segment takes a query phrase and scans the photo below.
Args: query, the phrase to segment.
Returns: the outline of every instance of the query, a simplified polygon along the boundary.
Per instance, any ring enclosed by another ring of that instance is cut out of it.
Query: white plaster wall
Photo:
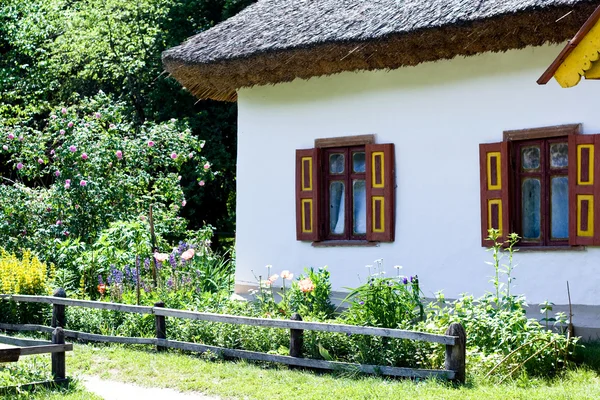
[[[497,54],[485,54],[387,71],[348,73],[240,90],[238,105],[239,111],[237,197],[237,283],[257,283],[253,274],[266,276],[265,264],[273,264],[275,273],[287,268],[297,274],[307,266],[329,266],[335,291],[356,286],[367,277],[365,266],[382,257],[389,273],[394,273],[393,265],[401,264],[405,275],[419,274],[426,297],[441,289],[450,298],[465,292],[480,295],[493,288],[489,282],[494,270],[484,262],[491,257],[480,245],[479,143],[502,141],[502,131],[570,123],[582,123],[585,134],[600,132],[600,115],[597,101],[600,84],[589,80],[572,89],[562,89],[553,81],[546,86],[538,86],[535,81],[561,50],[562,46],[545,46]],[[295,149],[312,148],[315,138],[368,134],[375,133],[377,143],[395,142],[397,171],[396,242],[372,248],[317,248],[295,239]],[[536,303],[549,299],[560,305],[567,302],[566,283],[569,279],[574,304],[600,305],[600,248],[589,248],[584,252],[531,252],[517,254],[516,292],[526,294],[529,300]]]

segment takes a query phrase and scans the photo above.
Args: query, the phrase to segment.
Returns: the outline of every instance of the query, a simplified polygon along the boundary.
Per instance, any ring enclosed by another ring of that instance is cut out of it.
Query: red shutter
[[[297,240],[306,241],[320,241],[320,236],[319,221],[320,209],[319,205],[320,165],[319,149],[313,148],[314,149],[296,150],[296,222]]]
[[[390,242],[394,241],[395,229],[395,219],[394,215],[395,203],[395,164],[394,157],[395,153],[393,144],[366,144],[366,184],[367,206],[367,240],[371,241]]]
[[[569,245],[600,245],[600,135],[569,135]]]
[[[509,178],[509,159],[508,142],[499,142],[501,143],[484,144],[480,144],[480,176],[481,208],[481,224],[482,246],[487,247],[491,246],[492,242],[486,239],[488,236],[488,229],[492,228],[500,230],[500,241],[505,241],[511,229],[510,225]]]

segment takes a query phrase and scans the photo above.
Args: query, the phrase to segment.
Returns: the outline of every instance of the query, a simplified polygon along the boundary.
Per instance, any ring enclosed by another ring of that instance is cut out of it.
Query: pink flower
[[[23,141],[24,137],[23,139],[23,136],[19,136],[19,141]]]
[[[115,127],[115,125],[114,124],[110,124],[109,127],[109,129],[114,129]]]
[[[54,155],[55,154],[55,150],[53,148],[50,152],[51,155]]]
[[[39,164],[43,164],[44,163],[43,159],[39,158],[38,161]]]
[[[69,236],[69,232],[68,231],[64,231],[63,233],[65,236]]]
[[[116,157],[120,160],[122,159],[123,155],[122,151],[121,150],[117,150],[116,153]]]
[[[298,282],[299,289],[304,293],[312,292],[314,289],[314,285],[310,278],[304,278]]]
[[[294,275],[292,272],[291,274],[289,270],[285,270],[281,272],[281,278],[283,279],[292,280]]]
[[[79,209],[80,208],[79,204],[75,204],[74,208],[75,206],[75,209]]]
[[[112,167],[113,163],[111,162],[109,162],[108,165],[110,167]]]
[[[77,147],[73,145],[72,144],[69,148],[69,149],[71,152],[75,152],[77,149]]]
[[[101,118],[101,114],[98,112],[95,113],[95,118],[97,119]]]
[[[73,127],[74,123],[73,125],[73,122],[70,121],[67,125],[69,128]]]
[[[208,162],[207,161],[204,165],[204,169],[207,170],[210,168],[210,163]]]
[[[20,162],[17,164],[17,169],[20,170],[25,166]]]
[[[8,146],[7,145],[3,145],[3,149],[6,150],[8,150]]]
[[[84,125],[87,129],[90,125],[89,123],[85,123]]]
[[[56,170],[54,174],[55,174],[56,177],[59,177],[60,175],[60,171],[58,170]]]
[[[65,182],[66,184],[70,184],[71,182],[71,180],[70,179],[66,179]]]
[[[275,274],[273,275],[268,278],[268,282],[271,284],[275,283],[279,277],[279,275],[277,274]]]
[[[203,141],[200,145],[200,146],[202,149],[205,145],[205,141]]]
[[[188,156],[191,160],[193,158],[194,154],[193,153],[189,153],[189,156]]]
[[[65,133],[65,131],[61,129],[60,132],[59,130],[60,135],[64,135]]]
[[[51,118],[53,119],[56,119],[57,117],[57,116],[53,114],[52,116],[51,114]]]
[[[205,183],[202,179],[199,183],[199,186],[204,186],[205,184]]]
[[[80,181],[80,186],[84,187],[85,186],[87,185],[87,181],[83,180]]]
[[[194,249],[190,249],[192,248],[189,249],[182,253],[181,258],[185,260],[189,260],[194,257],[195,253]]]
[[[83,153],[81,157],[82,157],[83,160],[87,160],[88,159],[88,155],[85,153]]]
[[[66,182],[64,186],[65,189],[69,189],[70,187],[70,183],[68,182]]]
[[[149,141],[147,142],[149,143],[147,143],[149,147],[152,147],[156,144],[151,140]]]
[[[13,133],[9,133],[8,136],[9,139],[14,139],[15,137]]]
[[[56,223],[57,227],[58,226],[62,225],[62,221],[61,220],[57,220]]]
[[[63,107],[61,110],[62,115],[63,114],[66,114],[67,113],[67,109]]]
[[[171,155],[172,160],[173,159],[176,159],[177,157],[177,155],[174,151]]]
[[[183,177],[179,176],[177,177],[178,181],[181,181],[181,178]]]
[[[154,258],[159,262],[162,262],[166,261],[169,257],[169,255],[168,254],[155,252],[154,254]]]
[[[186,200],[183,200],[181,204],[182,204],[182,207],[185,207],[187,203]]]

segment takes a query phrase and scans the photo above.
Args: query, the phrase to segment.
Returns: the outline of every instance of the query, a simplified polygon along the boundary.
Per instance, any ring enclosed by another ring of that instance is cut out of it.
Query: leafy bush
[[[0,249],[0,284],[1,292],[5,294],[48,295],[52,292],[50,282],[54,272],[53,265],[48,266],[42,262],[28,250],[22,251],[23,255],[20,259],[14,254],[6,252],[4,249]],[[12,323],[44,323],[50,306],[42,304],[30,303],[17,303],[5,301],[0,301],[0,321]]]
[[[395,267],[398,272],[397,277],[385,277],[385,272],[383,266],[383,259],[375,260],[375,266],[367,266],[370,272],[367,282],[350,292],[345,301],[351,303],[348,309],[344,314],[344,318],[349,324],[396,328],[402,324],[423,318],[423,304],[417,276],[400,276],[400,266]]]

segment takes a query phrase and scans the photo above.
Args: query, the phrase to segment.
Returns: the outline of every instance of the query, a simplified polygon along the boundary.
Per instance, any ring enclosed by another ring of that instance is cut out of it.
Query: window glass
[[[356,234],[366,234],[366,189],[365,180],[354,180],[353,183],[353,232]],[[364,158],[364,152],[363,155]]]
[[[527,178],[523,180],[522,189],[522,223],[523,239],[539,239],[541,227],[540,221],[541,213],[541,187],[540,180],[536,178]]]
[[[568,177],[564,176],[560,176],[551,178],[551,237],[554,239],[567,239],[568,237],[569,216],[568,207]]]
[[[366,171],[365,156],[365,152],[354,152],[352,157],[353,161],[353,172],[358,173],[363,173]]]
[[[551,168],[564,168],[568,167],[568,143],[553,143],[550,147],[550,154]]]
[[[344,163],[345,165],[344,158],[345,160],[344,154],[331,154],[329,158],[329,167],[330,173],[336,174],[340,174],[344,173]]]
[[[521,152],[522,162],[522,168],[525,170],[535,170],[540,168],[540,148],[536,146],[526,147],[522,148]]]
[[[344,197],[345,186],[343,182],[338,181],[330,182],[330,232],[333,234],[343,234],[345,230],[345,212]]]

